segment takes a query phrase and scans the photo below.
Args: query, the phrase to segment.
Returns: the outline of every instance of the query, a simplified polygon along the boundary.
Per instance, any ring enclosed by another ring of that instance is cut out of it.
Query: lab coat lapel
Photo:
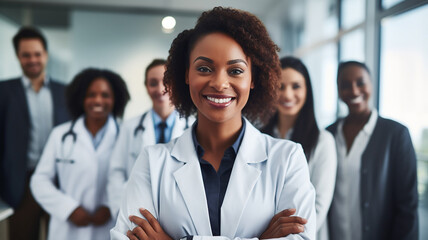
[[[174,126],[172,130],[171,139],[171,140],[178,137],[182,134],[185,129],[186,125],[186,119],[184,118],[180,118],[178,113],[176,113],[176,116]]]
[[[97,153],[107,153],[111,151],[111,147],[113,146],[112,142],[115,142],[117,137],[117,127],[114,118],[111,116],[109,116],[107,123],[105,135],[103,137],[100,144],[96,150]]]
[[[143,122],[143,125],[145,129],[142,135],[142,145],[145,146],[152,145],[156,144],[156,140],[154,126],[152,112],[152,110],[149,110]]]
[[[78,118],[75,124],[74,128],[77,135],[77,141],[80,142],[81,142],[82,146],[87,149],[91,153],[89,154],[93,154],[95,153],[95,149],[93,145],[92,139],[90,134],[91,134],[87,129],[84,122],[84,116],[82,116]]]
[[[246,120],[246,130],[237,155],[235,161],[230,178],[224,199],[221,209],[221,235],[226,236],[230,238],[234,237],[240,222],[245,220],[241,219],[242,214],[246,206],[247,201],[252,191],[259,178],[261,171],[249,164],[256,164],[266,160],[267,158],[266,152],[262,150],[265,149],[264,142],[260,140],[260,132],[256,129]]]
[[[182,195],[196,229],[197,235],[212,236],[206,197],[200,166],[193,143],[191,129],[189,127],[177,141],[171,152],[172,157],[186,164],[173,173],[174,177]]]

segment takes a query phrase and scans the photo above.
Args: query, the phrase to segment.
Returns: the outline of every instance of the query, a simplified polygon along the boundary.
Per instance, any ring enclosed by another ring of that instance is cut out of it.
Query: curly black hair
[[[208,34],[215,32],[221,32],[233,38],[242,48],[245,54],[251,59],[252,67],[252,79],[254,83],[254,88],[250,92],[249,100],[243,110],[243,115],[247,117],[250,121],[261,122],[265,122],[274,111],[274,103],[277,97],[277,89],[279,85],[280,65],[277,53],[279,50],[278,46],[271,40],[267,31],[263,24],[257,17],[250,13],[240,10],[230,8],[216,7],[214,9],[204,12],[198,20],[195,28],[181,32],[174,40],[169,51],[164,79],[164,83],[173,103],[181,116],[188,116],[197,112],[196,108],[191,99],[188,85],[185,82],[185,75],[189,65],[189,59],[190,53],[199,39]]]
[[[107,80],[111,87],[114,94],[114,104],[112,113],[114,117],[122,117],[124,112],[125,107],[127,103],[130,99],[130,96],[126,84],[121,76],[109,70],[103,69],[87,68],[82,71],[75,76],[70,84],[67,86],[65,96],[66,94],[66,104],[71,115],[72,119],[76,119],[81,116],[84,112],[84,102],[87,92],[87,90],[93,81],[98,78],[102,78]]]

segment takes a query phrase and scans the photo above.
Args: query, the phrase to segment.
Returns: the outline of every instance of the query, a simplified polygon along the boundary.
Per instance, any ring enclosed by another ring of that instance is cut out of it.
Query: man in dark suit
[[[29,180],[36,166],[52,127],[68,120],[68,116],[65,106],[64,85],[57,83],[46,75],[46,65],[48,60],[47,43],[43,35],[36,28],[22,27],[13,39],[13,45],[23,73],[22,77],[12,79],[0,82],[0,198],[14,208],[14,213],[9,219],[9,233],[10,239],[38,239],[40,226],[40,218],[43,211],[33,198],[29,189]]]

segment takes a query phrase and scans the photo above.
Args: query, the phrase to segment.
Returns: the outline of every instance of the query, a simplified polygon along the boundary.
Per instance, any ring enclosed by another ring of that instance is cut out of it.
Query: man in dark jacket
[[[68,116],[65,106],[64,85],[57,83],[46,75],[46,65],[48,60],[47,43],[43,35],[36,28],[22,27],[13,39],[14,49],[24,74],[20,77],[0,82],[0,198],[14,209],[14,213],[9,219],[9,233],[10,239],[38,239],[42,210],[33,198],[29,189],[29,180],[38,162],[52,127],[68,120]]]

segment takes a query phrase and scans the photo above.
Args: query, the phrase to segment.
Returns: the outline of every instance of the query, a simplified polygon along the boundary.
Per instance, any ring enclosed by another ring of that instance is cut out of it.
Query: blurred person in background
[[[277,110],[275,114],[261,131],[277,138],[288,139],[301,144],[305,153],[308,163],[311,181],[315,188],[316,194],[317,234],[317,239],[321,240],[328,239],[328,233],[327,214],[331,204],[335,185],[337,162],[335,143],[333,136],[328,131],[319,129],[315,118],[313,94],[310,78],[307,68],[299,59],[292,57],[286,57],[279,60],[281,61],[281,73],[279,93],[279,99],[277,105]]]
[[[100,239],[104,240],[109,238],[109,229],[113,227],[114,223],[108,207],[106,188],[110,156],[116,141],[119,129],[115,119],[122,116],[126,105],[129,99],[129,94],[125,83],[121,77],[115,73],[108,70],[88,68],[77,74],[67,88],[66,95],[67,105],[73,120],[53,129],[50,135],[40,161],[31,179],[31,189],[37,202],[51,215],[48,234],[48,239],[93,240]]]
[[[22,27],[13,38],[13,45],[23,73],[21,77],[0,82],[0,198],[14,209],[14,213],[9,219],[9,237],[14,240],[27,239],[39,239],[40,221],[43,211],[33,198],[29,188],[29,182],[48,138],[50,132],[53,127],[70,119],[65,107],[65,86],[57,82],[46,74],[46,68],[48,60],[48,48],[46,39],[38,29],[31,27]]]
[[[182,134],[194,121],[194,117],[184,118],[180,118],[170,100],[170,96],[165,90],[163,80],[165,69],[166,60],[160,59],[155,59],[146,67],[144,83],[148,94],[152,101],[152,109],[139,116],[124,122],[121,127],[120,133],[111,157],[109,178],[108,179],[108,189],[109,205],[114,219],[117,216],[127,180],[128,181],[133,165],[143,147],[160,143],[166,143]]]
[[[348,61],[340,64],[338,68],[337,81],[339,98],[348,106],[349,114],[344,118],[339,119],[327,129],[334,135],[336,142],[338,165],[335,191],[329,216],[330,238],[334,240],[411,240],[418,239],[418,215],[417,211],[418,203],[416,161],[415,153],[408,129],[399,123],[379,116],[377,110],[370,107],[369,102],[373,88],[368,67],[363,63],[355,61]]]

